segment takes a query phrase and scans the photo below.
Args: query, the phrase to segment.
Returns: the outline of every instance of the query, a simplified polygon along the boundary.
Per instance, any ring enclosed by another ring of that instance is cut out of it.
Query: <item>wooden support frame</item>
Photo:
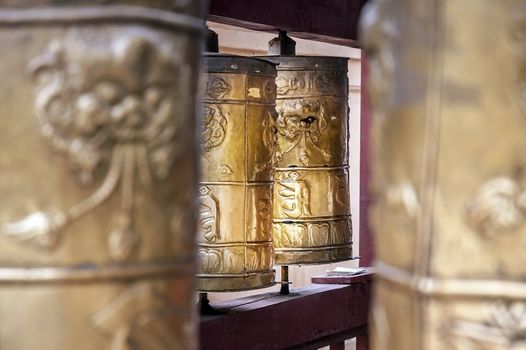
[[[358,21],[363,7],[368,0],[285,0],[210,0],[209,14],[208,19],[217,22],[246,28],[254,30],[276,32],[280,30],[285,30],[292,36],[310,40],[314,40],[355,47],[359,47],[358,40]]]
[[[261,349],[316,349],[328,345],[335,349],[339,349],[345,340],[356,337],[361,341],[362,350],[367,349],[366,345],[368,313],[371,291],[371,274],[368,273],[346,281],[352,284],[315,284],[302,288],[293,289],[290,295],[286,296],[275,293],[266,293],[213,305],[216,309],[226,314],[215,316],[202,316],[201,321],[201,334],[207,334],[200,339],[201,350],[214,349],[244,350],[253,348],[256,344]]]

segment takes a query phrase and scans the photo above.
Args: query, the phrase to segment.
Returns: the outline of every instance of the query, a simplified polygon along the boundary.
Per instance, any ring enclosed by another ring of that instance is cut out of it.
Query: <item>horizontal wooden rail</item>
[[[279,30],[287,30],[291,36],[343,45],[358,47],[358,22],[363,7],[368,0],[240,0],[210,0],[209,19],[218,22],[242,27],[254,30],[277,32]]]
[[[291,294],[287,296],[276,293],[266,293],[211,305],[225,314],[212,316],[203,316],[201,320],[200,346],[202,350],[213,349],[245,350],[250,349],[315,349],[328,345],[335,349],[347,339],[366,336],[369,304],[371,293],[371,274],[367,273],[354,280],[348,280],[349,284],[317,284],[291,290]]]

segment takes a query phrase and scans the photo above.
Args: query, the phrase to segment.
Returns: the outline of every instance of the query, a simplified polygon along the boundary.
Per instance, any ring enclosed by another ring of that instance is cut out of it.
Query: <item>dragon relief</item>
[[[1,234],[41,249],[51,250],[57,246],[67,226],[101,205],[120,187],[121,205],[114,230],[109,234],[108,245],[110,258],[120,261],[128,259],[138,249],[140,236],[134,228],[134,194],[137,181],[151,191],[156,181],[166,180],[172,172],[173,165],[183,146],[178,137],[184,121],[179,112],[176,95],[183,78],[173,53],[163,52],[159,43],[139,36],[129,37],[113,40],[110,45],[94,50],[81,45],[66,45],[61,41],[53,41],[42,54],[29,63],[28,68],[36,84],[35,114],[42,136],[53,151],[65,157],[80,185],[85,186],[101,183],[90,195],[68,209],[54,212],[37,211],[18,221],[4,224],[0,228]]]
[[[290,152],[296,148],[299,148],[299,159],[302,164],[306,166],[310,165],[311,153],[314,149],[319,152],[325,161],[331,161],[332,155],[320,145],[320,139],[322,135],[328,128],[328,123],[323,104],[319,101],[283,101],[276,108],[278,113],[277,126],[277,136],[278,134],[277,148],[275,153],[276,161],[282,161],[283,155]]]

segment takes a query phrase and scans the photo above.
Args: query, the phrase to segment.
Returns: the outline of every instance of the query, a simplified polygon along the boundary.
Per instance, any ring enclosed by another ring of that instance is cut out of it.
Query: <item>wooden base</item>
[[[253,348],[270,349],[317,349],[323,346],[337,344],[354,337],[366,338],[369,304],[371,293],[371,273],[366,279],[362,274],[360,282],[344,285],[323,285],[317,284],[301,288],[294,288],[288,296],[277,293],[266,293],[215,304],[213,308],[226,313],[223,315],[201,317],[200,346],[201,350],[214,349],[244,350]]]

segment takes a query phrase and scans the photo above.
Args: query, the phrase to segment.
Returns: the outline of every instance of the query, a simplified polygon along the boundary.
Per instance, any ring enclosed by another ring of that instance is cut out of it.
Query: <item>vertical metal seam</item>
[[[442,12],[444,4],[440,0],[432,0],[431,6],[434,14],[431,24],[431,54],[428,58],[427,67],[427,77],[426,96],[424,116],[424,134],[420,188],[420,193],[421,212],[418,218],[415,261],[415,273],[416,277],[430,276],[431,271],[433,225],[437,170],[438,166],[441,116],[441,85],[443,73],[442,47],[443,27],[442,21],[444,16]],[[418,336],[418,349],[427,349],[424,337],[429,304],[425,303],[430,297],[419,294],[418,299],[418,310],[419,326],[423,328]]]
[[[248,117],[248,109],[249,107],[247,90],[248,92],[248,74],[244,74],[244,98],[245,102],[244,111],[244,166],[244,174],[245,178],[243,210],[244,223],[243,227],[244,241],[244,265],[243,270],[244,276],[247,276],[247,261],[248,263],[247,254],[247,239],[248,223],[247,212],[248,214],[247,206],[248,204],[247,199],[247,192],[249,179],[248,178],[249,173],[248,166],[248,129],[248,125],[247,121]]]

